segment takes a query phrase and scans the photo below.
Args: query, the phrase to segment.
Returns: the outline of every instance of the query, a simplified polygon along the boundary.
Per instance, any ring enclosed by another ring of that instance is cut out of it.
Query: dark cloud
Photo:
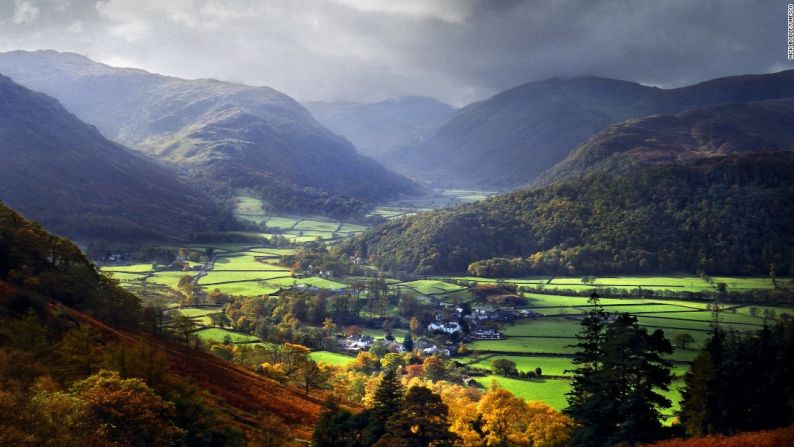
[[[785,0],[660,0],[547,1],[535,0],[291,0],[0,0],[0,50],[49,48],[78,52],[111,64],[133,66],[184,77],[209,77],[271,86],[301,99],[342,99],[370,101],[407,94],[425,94],[460,105],[528,81],[560,76],[601,75],[663,86],[678,86],[724,75],[767,72],[794,67],[785,57]]]

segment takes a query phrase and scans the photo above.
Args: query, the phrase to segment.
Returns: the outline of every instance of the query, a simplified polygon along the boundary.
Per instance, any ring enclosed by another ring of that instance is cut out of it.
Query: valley
[[[385,275],[375,265],[347,260],[333,270],[309,266],[306,270],[287,263],[298,253],[320,244],[331,249],[363,232],[368,227],[320,218],[268,214],[261,201],[244,195],[236,199],[235,217],[262,225],[262,232],[236,232],[232,234],[261,239],[263,243],[212,243],[188,245],[181,247],[183,272],[150,263],[108,265],[101,269],[130,290],[167,290],[173,309],[195,321],[197,336],[208,343],[254,347],[274,343],[248,323],[234,322],[222,303],[267,299],[278,300],[281,294],[293,292],[325,295],[327,306],[321,315],[336,322],[338,340],[359,332],[372,338],[372,343],[403,342],[409,333],[414,341],[442,350],[468,382],[486,390],[493,382],[528,401],[541,401],[560,411],[565,407],[574,365],[572,358],[582,317],[589,311],[589,296],[596,292],[605,311],[616,314],[626,312],[637,317],[642,328],[663,330],[666,337],[679,344],[668,358],[673,364],[674,382],[664,394],[675,403],[665,414],[669,424],[678,408],[684,374],[714,327],[745,333],[760,330],[767,324],[792,318],[794,303],[775,304],[774,293],[790,293],[794,288],[793,278],[706,276],[533,276],[517,278],[492,278],[477,276]],[[381,205],[372,213],[389,220],[487,198],[491,193],[468,190],[441,190],[427,197]],[[321,339],[303,339],[312,348],[311,359],[343,370],[357,361],[356,353]],[[336,319],[331,309],[340,296],[355,296],[352,316]],[[431,322],[462,323],[466,330],[456,334],[433,333],[425,328]],[[412,315],[424,315],[420,326],[411,330]],[[300,331],[323,331],[322,327],[304,323]],[[404,300],[415,303],[406,311]],[[387,303],[378,302],[381,293]]]
[[[794,68],[784,59],[782,9],[735,3],[729,8],[706,8],[686,2],[604,2],[438,1],[128,1],[14,0],[0,8],[0,447],[775,447],[794,444]]]

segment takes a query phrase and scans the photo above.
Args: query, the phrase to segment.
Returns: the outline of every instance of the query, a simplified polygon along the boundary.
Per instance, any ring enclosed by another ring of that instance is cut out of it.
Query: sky
[[[110,65],[133,67],[184,78],[210,78],[272,87],[301,100],[372,102],[405,95],[427,95],[460,107],[508,88],[547,78],[592,75],[616,78],[664,87],[676,87],[726,75],[771,72],[794,68],[794,62],[786,61],[786,1],[770,0],[359,0],[0,0],[0,51],[47,49],[76,52]]]

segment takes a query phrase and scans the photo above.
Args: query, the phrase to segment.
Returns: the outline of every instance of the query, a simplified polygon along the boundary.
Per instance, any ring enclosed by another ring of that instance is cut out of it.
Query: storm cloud
[[[771,72],[794,67],[786,58],[786,1],[771,0],[658,0],[549,1],[531,0],[7,0],[0,0],[0,51],[46,49],[77,52],[112,65],[137,67],[160,73],[189,78],[212,78],[274,87],[301,100],[341,100],[372,101],[403,95],[430,95],[459,106],[525,82],[553,77],[600,75],[671,88],[725,75]]]

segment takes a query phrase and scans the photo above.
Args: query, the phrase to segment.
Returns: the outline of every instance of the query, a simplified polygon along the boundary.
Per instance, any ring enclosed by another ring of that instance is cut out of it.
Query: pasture
[[[228,335],[231,339],[233,343],[248,343],[260,341],[259,338],[248,334],[237,332],[231,330],[218,328],[208,328],[197,331],[196,334],[203,340],[219,342],[223,342],[225,337]]]
[[[337,353],[326,351],[316,351],[310,353],[310,358],[320,363],[328,364],[334,366],[339,366],[344,367],[356,358],[353,356]]]

